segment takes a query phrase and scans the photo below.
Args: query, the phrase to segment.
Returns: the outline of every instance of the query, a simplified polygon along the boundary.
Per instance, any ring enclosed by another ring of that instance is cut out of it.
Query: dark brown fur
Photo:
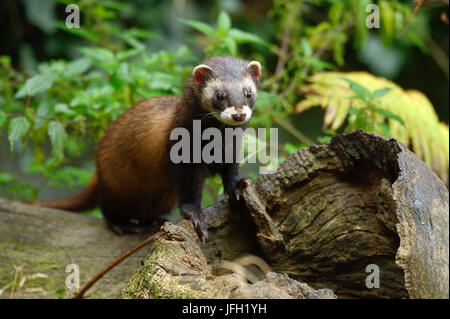
[[[192,132],[192,119],[202,119],[202,130],[208,127],[223,129],[228,126],[214,118],[205,117],[208,113],[202,105],[199,96],[205,83],[196,84],[190,79],[181,98],[170,96],[157,97],[142,101],[128,110],[112,123],[98,146],[96,161],[97,167],[89,185],[81,194],[69,199],[34,203],[37,205],[73,211],[82,211],[99,205],[110,228],[117,233],[134,232],[140,228],[131,220],[138,220],[140,225],[150,224],[160,216],[169,213],[179,202],[181,213],[192,221],[203,240],[207,235],[206,227],[200,207],[202,186],[206,177],[217,173],[222,175],[226,192],[231,197],[240,179],[237,174],[238,164],[173,164],[169,157],[170,146],[175,142],[169,140],[170,132],[177,127],[183,127]],[[217,57],[203,61],[215,71],[210,76],[232,81],[248,75],[245,61],[227,57]],[[241,102],[239,93],[229,92],[230,101],[236,105],[244,102],[254,104],[254,100]]]
[[[177,203],[177,199],[174,186],[168,175],[168,137],[173,127],[176,114],[176,106],[180,99],[172,96],[161,96],[142,101],[128,110],[112,123],[99,144],[96,158],[97,168],[88,186],[81,194],[67,199],[44,202],[35,202],[36,205],[77,212],[101,206],[106,219],[110,225],[128,223],[130,219],[140,220],[142,224],[151,223],[156,217],[169,213]],[[114,209],[118,214],[108,214],[108,206],[117,207],[118,202],[123,208],[119,210]],[[107,203],[113,199],[111,205]]]

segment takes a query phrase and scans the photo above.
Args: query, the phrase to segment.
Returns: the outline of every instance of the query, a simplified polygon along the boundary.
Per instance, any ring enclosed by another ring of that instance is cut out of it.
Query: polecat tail
[[[66,199],[62,199],[49,201],[32,201],[31,204],[38,206],[58,209],[75,212],[79,212],[87,210],[92,209],[98,206],[98,198],[99,188],[97,172],[95,171],[87,187],[79,194],[75,196]]]

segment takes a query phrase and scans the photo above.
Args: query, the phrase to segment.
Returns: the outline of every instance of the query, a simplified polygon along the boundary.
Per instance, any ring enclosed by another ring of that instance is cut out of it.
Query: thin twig
[[[417,13],[419,9],[425,1],[426,0],[417,0],[416,3],[416,4],[412,13],[406,24],[400,34],[400,36],[403,36],[408,28],[411,22]]]
[[[333,36],[329,37],[322,46],[322,47],[317,50],[314,54],[315,59],[316,58],[320,58],[328,49],[330,45],[336,36],[341,32],[353,26],[355,24],[352,22],[346,24],[338,26],[335,30]],[[311,67],[311,64],[308,64],[302,71],[301,75],[304,77],[305,76],[306,76],[309,71]]]
[[[448,78],[449,76],[449,59],[445,52],[441,49],[439,45],[434,42],[432,38],[430,38],[426,43],[428,49],[431,56]]]
[[[416,0],[416,4],[414,8],[413,12],[408,20],[401,33],[400,32],[400,36],[403,36],[408,28],[413,19],[422,5],[426,2],[441,2],[447,5],[449,5],[449,0]]]
[[[281,47],[280,51],[278,54],[279,58],[278,59],[277,64],[274,75],[274,79],[278,79],[280,77],[285,66],[287,56],[288,56],[289,45],[290,35],[290,28],[288,24],[287,24],[283,35]],[[272,95],[276,92],[278,84],[277,82],[274,82],[271,91]]]
[[[159,237],[163,232],[159,231],[136,245],[117,258],[103,269],[81,289],[81,291],[72,299],[82,299],[87,290],[92,286],[109,271],[125,259],[136,251],[145,246]]]
[[[305,135],[292,125],[289,120],[280,117],[274,114],[272,117],[275,123],[276,123],[282,127],[294,136],[301,141],[302,141],[311,145],[316,143],[310,138]]]
[[[283,35],[281,49],[279,53],[279,58],[277,62],[276,70],[275,71],[275,76],[277,76],[281,73],[284,68],[286,60],[287,54],[288,48],[289,50],[290,31],[290,27],[287,25],[286,27]]]
[[[284,121],[280,118],[276,116],[272,116],[272,117],[276,123],[285,129],[298,139],[309,144],[314,144],[314,141],[295,128],[291,123]],[[314,58],[319,58],[326,52],[336,35],[342,31],[353,26],[353,22],[338,26],[333,35],[334,36],[329,37],[322,47],[317,50],[314,54]],[[280,97],[283,98],[289,94],[297,85],[297,79],[293,79],[289,85],[280,93]],[[302,78],[306,77],[311,68],[311,65],[306,65],[303,69],[301,73]],[[273,104],[269,106],[269,110],[275,105]]]
[[[335,37],[337,35],[342,31],[354,25],[352,24],[354,23],[346,23],[348,24],[338,26],[332,37],[329,37],[325,43],[314,53],[313,57],[317,59],[321,57],[328,49]],[[297,79],[295,79],[281,92],[280,96],[283,98],[286,96],[296,87],[297,83]],[[306,77],[311,68],[311,64],[309,64],[305,66],[300,74],[302,78]]]

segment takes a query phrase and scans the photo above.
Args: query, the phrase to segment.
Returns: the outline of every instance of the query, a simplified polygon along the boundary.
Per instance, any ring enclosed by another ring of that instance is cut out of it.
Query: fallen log
[[[335,298],[414,298],[448,298],[448,191],[443,183],[422,161],[396,140],[360,131],[335,137],[329,144],[301,149],[281,165],[276,172],[262,176],[244,192],[240,206],[230,208],[225,200],[205,209],[210,238],[205,244],[199,242],[190,222],[182,220],[174,224],[167,222],[162,227],[162,236],[148,247],[131,256],[105,276],[87,293],[87,297],[165,298]],[[80,266],[81,286],[112,260],[149,234],[137,236],[116,236],[108,231],[101,221],[79,215],[0,200],[0,289],[15,279],[14,265],[23,265],[23,272],[29,275],[39,273],[46,274],[47,278],[31,279],[13,293],[15,297],[70,297],[74,292],[66,287],[66,265],[73,262]]]

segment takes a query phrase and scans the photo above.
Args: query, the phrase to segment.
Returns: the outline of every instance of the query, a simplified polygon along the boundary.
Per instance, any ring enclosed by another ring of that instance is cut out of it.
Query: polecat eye
[[[252,93],[251,92],[247,92],[246,95],[246,96],[249,100],[252,96]]]
[[[216,96],[219,101],[221,101],[225,98],[224,97],[222,93],[217,93],[217,95]]]

